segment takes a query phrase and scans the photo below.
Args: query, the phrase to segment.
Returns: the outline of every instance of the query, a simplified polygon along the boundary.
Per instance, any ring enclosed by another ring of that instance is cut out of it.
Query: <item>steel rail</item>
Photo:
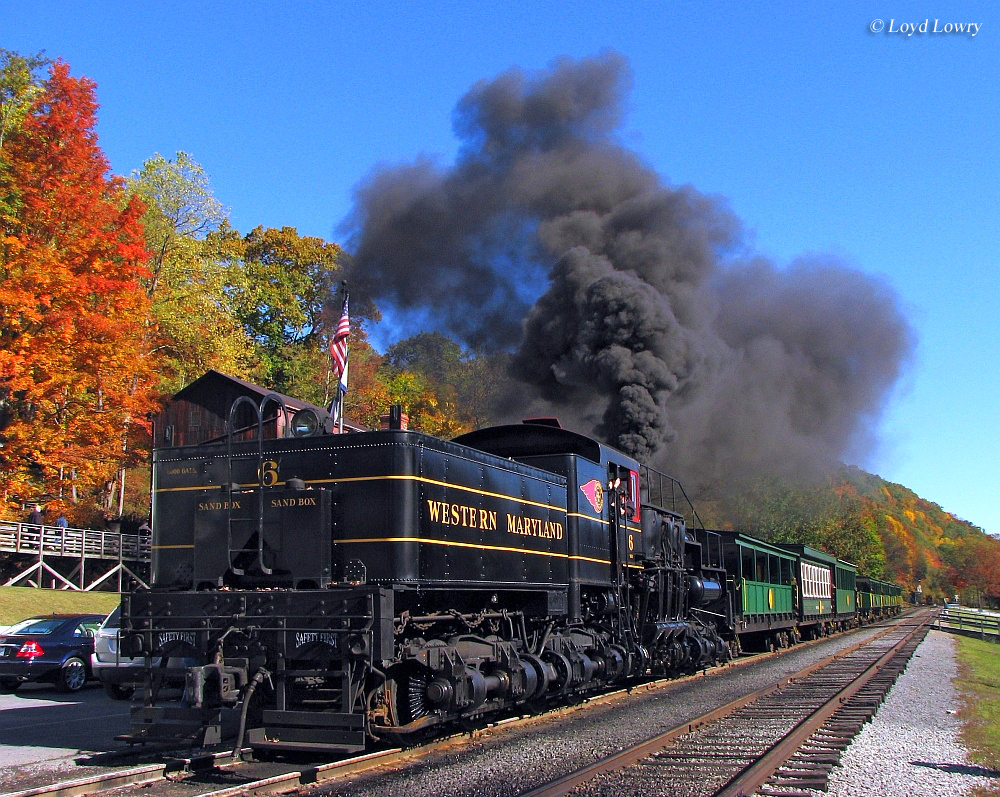
[[[608,756],[580,769],[535,788],[521,793],[518,797],[562,797],[601,775],[617,771],[637,763],[661,751],[677,739],[690,734],[737,711],[762,698],[780,691],[792,682],[806,677],[837,660],[845,657],[876,641],[898,629],[898,625],[894,624],[870,638],[851,647],[836,653],[770,685],[678,726],[627,749]],[[907,638],[931,621],[928,614]]]
[[[928,617],[914,627],[878,659],[863,670],[859,677],[832,696],[821,706],[797,725],[794,729],[754,763],[716,793],[715,797],[742,797],[753,794],[759,789],[831,718],[838,713],[849,700],[869,684],[881,671],[919,632],[930,624],[932,618]]]
[[[186,758],[172,758],[168,761],[120,770],[7,793],[3,793],[0,797],[76,797],[131,785],[144,785],[164,780],[169,776],[195,772],[217,766],[220,760],[231,757],[231,752],[226,752]]]

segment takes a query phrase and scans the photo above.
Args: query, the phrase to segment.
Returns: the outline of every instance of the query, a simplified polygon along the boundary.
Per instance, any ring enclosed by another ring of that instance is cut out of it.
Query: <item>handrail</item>
[[[953,607],[947,607],[938,615],[936,627],[940,630],[967,636],[978,636],[982,639],[995,637],[996,641],[1000,642],[1000,615],[985,613],[981,610]]]
[[[288,411],[283,399],[279,394],[269,393],[262,398],[258,406],[247,395],[239,396],[230,407],[227,423],[227,451],[228,487],[231,494],[234,486],[233,475],[233,437],[235,433],[235,421],[237,408],[244,403],[250,405],[257,419],[256,436],[258,459],[257,544],[258,564],[263,574],[270,575],[273,571],[264,564],[264,496],[265,478],[263,465],[264,457],[264,410],[269,402],[274,402],[280,407],[282,423],[287,421]],[[232,561],[232,515],[234,502],[230,499],[228,512],[230,567],[235,574],[242,575],[242,569],[235,567]],[[288,437],[287,424],[282,435]],[[276,432],[279,421],[276,414]]]
[[[52,555],[56,556],[113,559],[120,558],[139,561],[148,561],[150,557],[151,543],[149,534],[125,534],[114,531],[32,524],[25,522],[0,521],[0,551],[10,553]]]

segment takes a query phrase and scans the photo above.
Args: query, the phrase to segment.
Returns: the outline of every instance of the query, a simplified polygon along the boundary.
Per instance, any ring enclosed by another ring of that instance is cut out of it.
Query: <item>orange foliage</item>
[[[122,180],[109,176],[109,166],[96,141],[94,83],[84,78],[71,78],[67,64],[55,63],[45,89],[21,129],[9,136],[0,155],[4,166],[0,188],[15,200],[16,214],[3,220],[4,230],[0,252],[0,408],[0,487],[11,510],[25,501],[62,494],[72,473],[74,486],[85,495],[100,492],[126,458],[129,432],[144,425],[149,405],[150,365],[141,344],[149,303],[139,283],[147,256],[140,223],[141,205],[125,201]]]

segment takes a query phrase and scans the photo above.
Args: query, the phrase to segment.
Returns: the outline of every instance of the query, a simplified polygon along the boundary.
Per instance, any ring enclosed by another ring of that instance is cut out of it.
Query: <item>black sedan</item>
[[[31,681],[45,681],[53,683],[62,691],[73,692],[79,690],[91,676],[91,655],[94,649],[94,636],[104,616],[102,615],[56,615],[27,619],[11,627],[0,635],[0,692],[13,692],[23,683]]]

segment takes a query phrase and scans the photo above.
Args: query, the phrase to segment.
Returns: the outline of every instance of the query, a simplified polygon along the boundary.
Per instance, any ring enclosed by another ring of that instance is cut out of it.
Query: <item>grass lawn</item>
[[[108,614],[120,601],[120,596],[116,593],[102,592],[85,592],[41,589],[26,587],[0,587],[0,628],[8,626],[27,618],[39,615],[57,613],[83,613]]]
[[[1000,644],[957,635],[956,642],[959,670],[955,683],[962,697],[962,706],[959,715],[963,725],[962,739],[975,763],[985,768],[1000,771]],[[975,792],[982,797],[997,797],[1000,793],[1000,782],[994,788]]]

